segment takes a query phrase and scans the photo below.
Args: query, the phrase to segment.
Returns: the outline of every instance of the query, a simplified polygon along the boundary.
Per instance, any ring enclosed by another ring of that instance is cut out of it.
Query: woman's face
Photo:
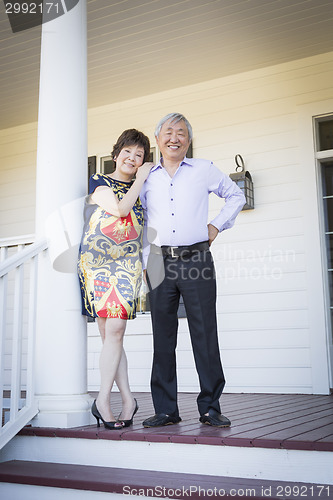
[[[129,146],[124,146],[121,150],[118,155],[115,159],[116,163],[116,170],[123,175],[132,178],[136,173],[139,167],[143,164],[144,156],[144,148],[139,145],[131,145]]]

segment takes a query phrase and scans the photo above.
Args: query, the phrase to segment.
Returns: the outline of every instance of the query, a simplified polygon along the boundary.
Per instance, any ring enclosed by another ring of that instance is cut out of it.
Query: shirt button
[[[174,213],[172,213],[172,216],[174,216]]]
[[[170,200],[173,201],[173,198]]]
[[[175,233],[175,230],[173,230],[173,233]]]

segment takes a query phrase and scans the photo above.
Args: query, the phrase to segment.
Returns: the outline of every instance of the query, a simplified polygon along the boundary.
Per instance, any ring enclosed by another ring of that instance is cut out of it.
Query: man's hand
[[[208,224],[208,230],[209,246],[211,246],[211,245],[217,236],[219,232],[217,228],[211,224]]]

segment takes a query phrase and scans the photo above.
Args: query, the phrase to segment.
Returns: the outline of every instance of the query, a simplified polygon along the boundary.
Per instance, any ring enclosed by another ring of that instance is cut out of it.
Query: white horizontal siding
[[[253,349],[264,349],[269,348],[273,350],[282,348],[289,349],[299,348],[301,349],[308,348],[309,344],[309,331],[305,328],[285,328],[282,330],[277,328],[271,327],[272,328],[253,331],[248,330],[236,331],[238,344],[235,348],[235,331],[225,329],[221,336],[221,342],[222,350],[239,348],[252,350]]]
[[[233,295],[222,294],[221,298],[218,303],[218,312],[222,314],[229,314],[237,312],[241,309],[243,314],[249,312],[271,312],[276,311],[276,312],[292,310],[307,310],[308,305],[307,300],[307,295],[305,290],[301,291],[297,290],[285,291],[287,290],[279,291],[277,290],[270,293],[263,293],[259,292],[245,295],[247,296],[242,299],[239,295],[239,300],[235,300]]]
[[[7,238],[35,232],[35,225],[34,221],[35,213],[35,175],[37,147],[37,124],[29,124],[23,126],[2,130],[0,130],[0,184],[1,188],[0,207],[0,238]]]
[[[2,245],[20,243],[17,236],[35,233],[35,179],[37,128],[35,123],[27,125],[0,131],[0,184],[1,188],[0,205],[0,241]],[[14,291],[15,271],[11,271],[8,277],[7,309],[5,350],[4,385],[5,390],[10,390],[11,369],[12,357],[11,358],[14,315]],[[26,359],[27,345],[24,339],[28,334],[29,294],[29,265],[24,265],[23,319],[23,335],[21,364],[22,368],[21,375],[21,389],[25,390],[26,378]],[[8,251],[8,257],[17,252],[17,246],[11,246]],[[5,240],[12,238],[11,243]],[[29,243],[34,240],[29,237]],[[25,239],[21,243],[26,243]]]

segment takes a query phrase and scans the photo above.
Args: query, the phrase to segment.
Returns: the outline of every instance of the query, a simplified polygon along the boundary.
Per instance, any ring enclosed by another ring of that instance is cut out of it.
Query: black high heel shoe
[[[133,424],[133,418],[137,412],[139,408],[136,398],[134,398],[135,404],[135,408],[132,415],[131,419],[127,420],[125,420],[121,419],[122,424],[123,422],[123,427],[128,427]]]
[[[96,404],[96,400],[94,400],[94,401],[91,408],[92,415],[96,418],[97,422],[97,427],[100,427],[100,419],[103,423],[105,428],[108,429],[115,430],[119,430],[123,428],[124,426],[122,422],[116,421],[112,421],[108,422],[104,421],[104,420],[97,408]]]

